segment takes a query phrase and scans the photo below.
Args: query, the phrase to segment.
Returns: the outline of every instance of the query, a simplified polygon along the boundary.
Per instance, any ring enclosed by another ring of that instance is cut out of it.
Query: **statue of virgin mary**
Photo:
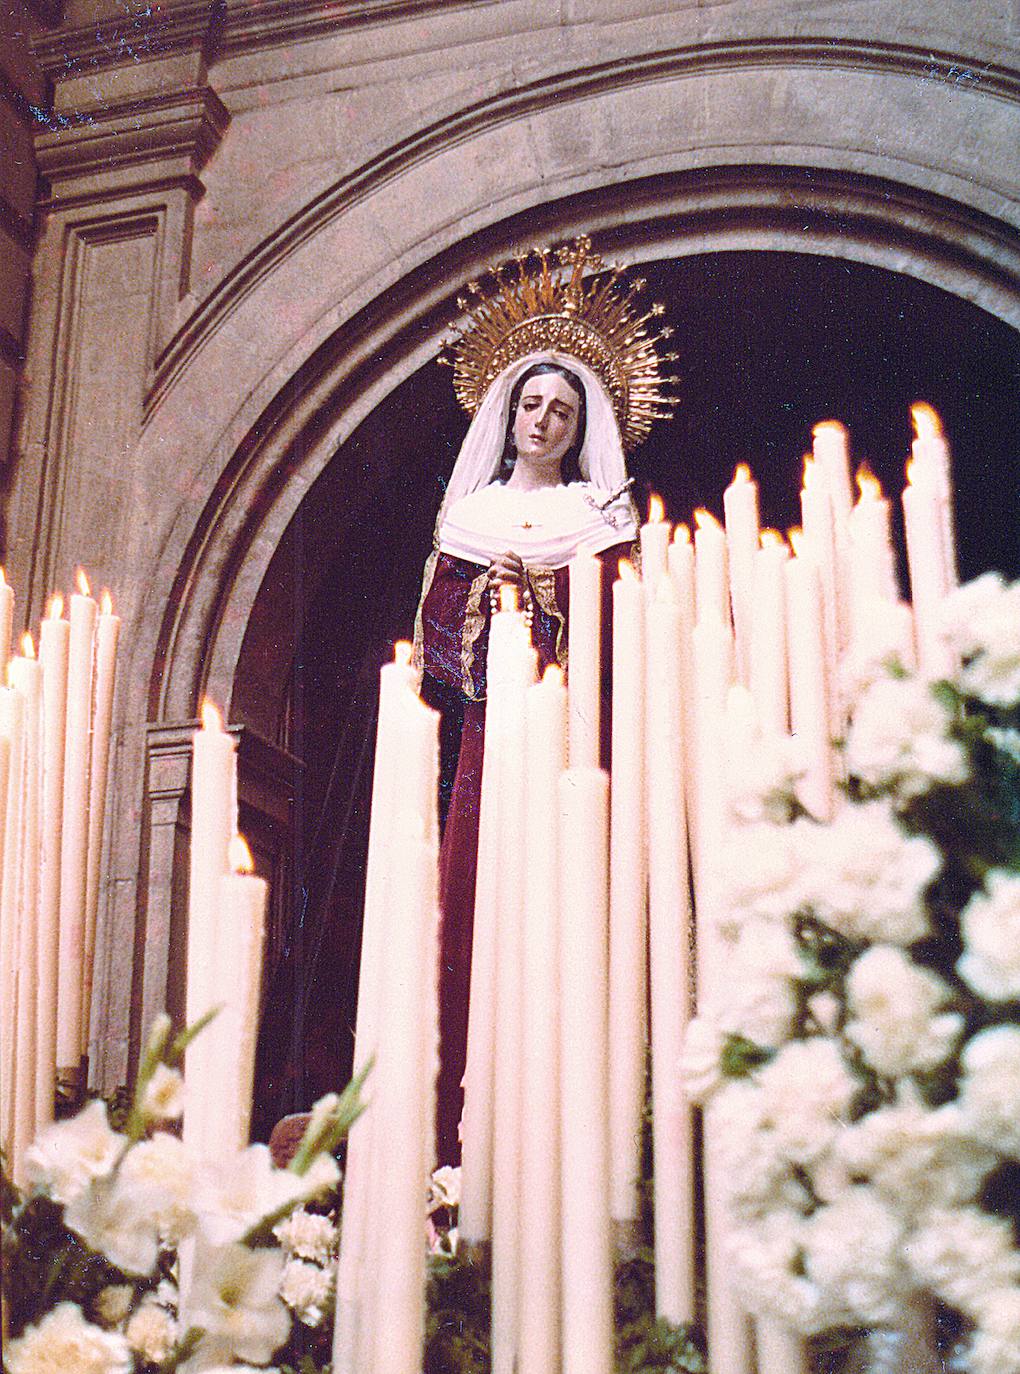
[[[440,851],[440,1065],[437,1089],[437,1154],[439,1163],[457,1163],[465,1065],[486,695],[486,656],[490,618],[503,586],[513,586],[528,621],[540,673],[550,664],[568,665],[569,563],[581,547],[614,566],[636,548],[638,521],[626,469],[625,439],[633,445],[663,412],[658,354],[647,326],[654,313],[639,318],[629,302],[642,283],[621,290],[618,269],[585,283],[584,271],[602,267],[585,238],[557,255],[568,276],[557,280],[547,252],[518,259],[510,281],[497,272],[498,294],[476,304],[474,323],[457,344],[455,388],[473,416],[437,519],[433,551],[426,565],[416,625],[416,662],[423,675],[423,694],[439,706],[455,700],[463,712],[458,757]],[[605,597],[612,579],[602,577]]]

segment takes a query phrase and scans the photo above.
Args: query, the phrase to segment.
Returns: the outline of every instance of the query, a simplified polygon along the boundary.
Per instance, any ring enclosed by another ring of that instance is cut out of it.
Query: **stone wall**
[[[34,147],[42,182],[24,401],[7,500],[11,568],[30,618],[80,562],[116,592],[126,628],[102,930],[98,1070],[104,1083],[123,1079],[139,1026],[166,998],[180,954],[179,850],[187,829],[187,779],[180,771],[180,734],[206,691],[231,708],[246,630],[275,549],[338,446],[394,386],[434,353],[463,281],[512,248],[589,229],[627,262],[728,248],[791,247],[889,267],[943,286],[1020,326],[1019,7],[1001,0],[679,3],[675,0],[387,0],[164,3],[161,8],[70,0],[62,26],[37,38],[31,55],[52,86],[52,112]],[[257,777],[277,779],[263,803],[268,863],[276,861],[287,834],[270,823],[293,762],[262,751]]]

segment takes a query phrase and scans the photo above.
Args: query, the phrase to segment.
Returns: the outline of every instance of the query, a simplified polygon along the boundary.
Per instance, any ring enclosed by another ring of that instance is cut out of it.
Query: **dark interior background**
[[[662,301],[675,332],[682,402],[672,423],[660,423],[630,464],[642,500],[652,488],[664,497],[671,520],[689,520],[694,505],[704,504],[721,515],[721,496],[737,462],[748,462],[759,482],[762,521],[783,529],[798,522],[801,460],[816,421],[835,417],[849,426],[855,459],[866,459],[891,495],[902,547],[898,500],[911,438],[909,403],[924,399],[940,412],[953,449],[961,578],[992,568],[1020,577],[1020,334],[977,307],[916,279],[835,259],[785,253],[742,252],[688,257],[644,266],[648,298]],[[351,1066],[378,671],[397,638],[409,638],[435,514],[468,421],[454,401],[450,370],[430,363],[397,388],[344,444],[297,516],[286,545],[297,569],[316,568],[316,577],[291,576],[285,612],[301,629],[280,737],[306,765],[298,800],[297,835],[282,923],[270,941],[256,1088],[256,1133],[264,1139],[276,1119],[346,1081]]]

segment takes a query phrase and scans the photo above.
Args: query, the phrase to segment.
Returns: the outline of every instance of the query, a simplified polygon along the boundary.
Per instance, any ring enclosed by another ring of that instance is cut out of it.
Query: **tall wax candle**
[[[777,737],[786,733],[788,721],[787,665],[784,566],[788,557],[788,549],[781,535],[768,529],[761,534],[761,546],[756,553],[753,566],[751,658],[750,684],[762,729]]]
[[[39,936],[38,970],[39,982],[37,1040],[39,1075],[37,1098],[44,1112],[52,1115],[56,1082],[61,855],[70,623],[63,617],[63,599],[58,595],[52,598],[40,627],[39,657],[43,676],[43,717],[42,847],[38,926]]]
[[[667,556],[670,540],[671,528],[665,517],[664,505],[660,497],[654,493],[649,500],[649,520],[641,527],[640,538],[641,568],[642,579],[650,594],[654,592],[655,584],[667,573]]]
[[[924,402],[911,405],[911,415],[914,432],[912,447],[912,457],[919,468],[932,476],[938,504],[942,561],[949,587],[955,586],[958,582],[950,451],[944,433],[941,419],[935,410]]]
[[[739,680],[748,684],[750,675],[752,607],[751,602],[755,561],[759,539],[758,490],[747,464],[739,464],[735,470],[733,480],[724,493],[724,511],[730,592],[735,633],[736,667]]]
[[[698,509],[694,514],[696,529],[694,538],[695,552],[695,588],[696,620],[700,622],[707,618],[714,618],[728,625],[730,618],[727,571],[727,551],[725,534],[717,519],[708,510]]]
[[[96,631],[95,683],[92,746],[90,759],[88,823],[88,850],[86,894],[85,951],[83,970],[83,1007],[81,1053],[88,1053],[100,876],[109,766],[112,714],[116,673],[116,661],[120,619],[114,614],[109,591],[103,591]]]
[[[10,656],[13,632],[14,592],[6,580],[3,567],[0,565],[0,682]]]
[[[605,1109],[608,1080],[607,930],[608,920],[608,777],[597,769],[569,769],[560,776],[559,813],[561,839],[561,957],[562,1057],[561,1061],[562,1157],[563,1374],[610,1374],[613,1369],[613,1281],[608,1199],[609,1191],[608,1126]]]
[[[820,485],[824,487],[831,510],[835,559],[835,627],[838,638],[838,650],[841,654],[848,647],[852,634],[852,578],[849,525],[853,502],[853,485],[851,481],[849,439],[846,428],[837,421],[828,420],[817,424],[813,430],[813,458]]]
[[[518,636],[506,663],[488,671],[488,707],[495,705],[502,721],[500,775],[499,859],[496,910],[496,976],[494,989],[496,1008],[493,1105],[492,1307],[491,1336],[493,1374],[515,1374],[519,1351],[519,1295],[524,1206],[520,1160],[523,981],[522,929],[525,918],[525,870],[528,863],[526,816],[527,793],[525,767],[527,749],[526,694],[535,679],[536,656],[529,640]]]
[[[820,820],[828,820],[832,815],[834,764],[829,717],[829,694],[826,676],[829,662],[825,649],[822,589],[818,569],[799,532],[791,531],[794,556],[785,566],[787,617],[786,621],[791,722],[791,728],[800,750],[803,773],[798,789],[799,799],[807,811]]]
[[[79,591],[70,598],[70,628],[64,782],[61,843],[58,992],[57,1063],[59,1069],[77,1069],[81,1057],[83,969],[85,948],[85,913],[88,846],[88,818],[94,635],[98,608],[81,569],[78,576]]]
[[[681,652],[680,663],[682,746],[685,774],[685,804],[689,846],[696,846],[696,793],[695,724],[692,651],[691,638],[695,621],[695,585],[694,552],[687,525],[677,525],[668,556],[669,568],[681,617]]]
[[[868,637],[868,621],[875,603],[896,601],[889,506],[879,483],[863,465],[857,475],[860,496],[850,516],[850,563],[852,586],[852,620],[854,641],[861,642]]]
[[[214,705],[206,700],[202,708],[201,728],[193,734],[191,790],[191,833],[188,917],[186,1016],[191,1025],[225,1000],[225,989],[217,982],[222,970],[217,961],[219,913],[218,900],[221,879],[229,872],[229,844],[238,824],[234,810],[236,758],[236,741],[224,730],[222,719]],[[201,1154],[215,1137],[215,1117],[219,1106],[215,1094],[216,1071],[210,1036],[199,1035],[186,1050],[187,1101],[184,1120],[185,1143]]]
[[[425,1157],[426,1116],[432,1108],[424,1062],[428,1019],[435,1016],[435,981],[426,972],[438,913],[436,840],[425,838],[426,822],[419,814],[398,810],[391,823],[393,871],[379,1058],[372,1110],[379,1116],[375,1174],[381,1185],[373,1200],[372,1225],[375,1232],[376,1255],[372,1273],[374,1317],[369,1334],[371,1355],[358,1366],[375,1374],[419,1374],[422,1364],[425,1317],[425,1203],[430,1163]]]
[[[568,742],[571,767],[598,767],[600,753],[601,561],[587,550],[577,551],[569,567],[569,647],[568,670],[569,727]]]
[[[520,1271],[519,1342],[519,1374],[558,1374],[560,1363],[561,1274],[560,1269],[560,1130],[559,1085],[560,1045],[559,964],[560,949],[559,896],[558,781],[566,763],[567,698],[561,668],[550,665],[541,681],[527,690],[526,804],[525,811],[527,861],[524,871],[524,922],[522,932],[523,998],[521,1074],[522,1105],[519,1150],[522,1185],[526,1199],[526,1256]]]
[[[830,724],[833,735],[838,733],[835,686],[840,643],[837,601],[837,559],[832,507],[828,487],[824,475],[811,455],[805,455],[803,481],[800,497],[804,555],[812,560],[818,571],[822,601],[825,666]]]
[[[14,688],[0,688],[0,732],[9,740],[9,755],[3,860],[3,885],[0,894],[0,1057],[0,1145],[10,1157],[13,1147],[14,1113],[14,1095],[16,1079],[17,947],[21,869],[22,809],[25,736],[25,700]]]
[[[644,725],[645,685],[644,638],[645,596],[630,562],[621,559],[618,578],[613,587],[613,658],[609,979],[609,1089],[611,1177],[610,1214],[614,1221],[636,1224],[640,1214],[640,1149],[646,1054],[646,889],[647,867]]]
[[[943,601],[951,585],[946,567],[942,525],[935,475],[912,459],[907,463],[907,484],[902,496],[912,603],[915,621],[918,661],[922,672],[931,677],[944,676],[951,671],[952,661],[948,645],[940,633],[939,615]]]
[[[38,1057],[37,1028],[38,966],[38,898],[40,867],[41,755],[41,671],[30,634],[22,639],[22,655],[11,660],[8,666],[8,682],[24,699],[25,734],[22,767],[22,816],[21,865],[17,943],[17,968],[18,972],[15,1087],[14,1156],[16,1165],[36,1134],[36,1126],[49,1119],[43,1104],[36,1104]]]
[[[226,1156],[248,1146],[260,999],[268,884],[255,874],[251,853],[241,835],[233,837],[229,849],[230,872],[219,880],[219,905],[217,935],[218,967],[231,970],[230,982],[224,989],[224,1007],[206,1033],[215,1040],[215,1067],[221,1081],[215,1121],[219,1132],[219,1152]]]
[[[651,1058],[653,1117],[656,1315],[674,1324],[694,1321],[696,1284],[693,1237],[694,1191],[693,1113],[679,1085],[676,1067],[681,1060],[688,1015],[688,952],[691,941],[681,724],[680,676],[682,617],[671,581],[663,581],[647,609],[647,663],[646,768],[649,859],[649,954],[651,993]]]

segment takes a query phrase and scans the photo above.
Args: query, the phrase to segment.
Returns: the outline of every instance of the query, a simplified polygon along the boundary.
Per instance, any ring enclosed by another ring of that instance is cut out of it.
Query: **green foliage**
[[[676,1327],[655,1317],[654,1260],[650,1249],[642,1248],[637,1255],[620,1262],[616,1265],[614,1298],[616,1334],[615,1363],[617,1374],[650,1374],[654,1371],[677,1371],[681,1374],[706,1374],[707,1366],[698,1334],[691,1326]]]
[[[742,1035],[730,1034],[725,1038],[720,1057],[720,1067],[724,1076],[731,1078],[747,1077],[756,1069],[768,1062],[773,1056],[772,1051],[757,1045]]]
[[[430,1256],[427,1289],[426,1339],[423,1366],[424,1374],[488,1374],[490,1363],[489,1319],[491,1284],[487,1265],[462,1256],[451,1258]]]

